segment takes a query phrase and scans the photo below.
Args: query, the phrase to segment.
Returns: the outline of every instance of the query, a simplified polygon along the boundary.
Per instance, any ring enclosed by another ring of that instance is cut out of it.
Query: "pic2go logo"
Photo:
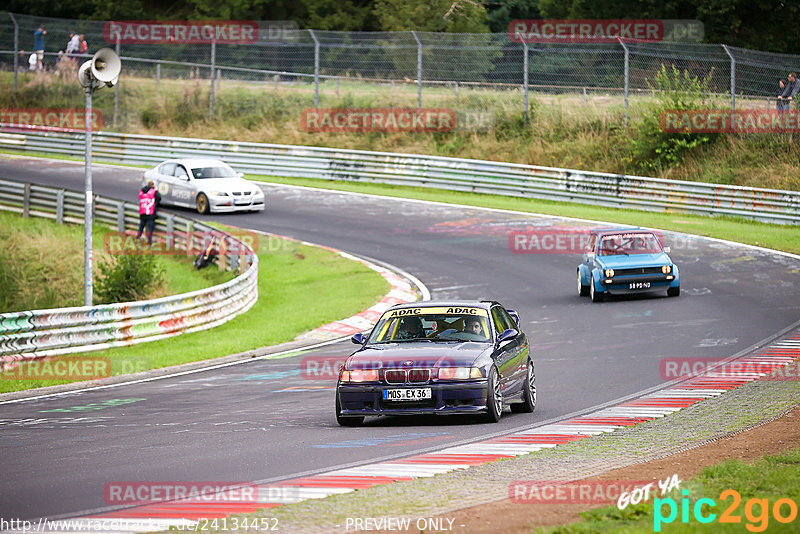
[[[690,520],[690,511],[698,523],[707,524],[714,522],[717,518],[717,514],[711,512],[711,508],[716,508],[717,504],[712,498],[702,498],[695,501],[693,507],[688,500],[689,491],[684,489],[680,505],[672,498],[655,498],[653,503],[654,509],[654,532],[661,532],[663,524],[670,524],[674,522],[680,511],[682,523],[688,524]],[[770,508],[769,499],[750,498],[745,504],[744,511],[747,522],[745,526],[749,532],[763,532],[768,528],[770,513],[777,522],[785,524],[790,523],[796,519],[798,512],[797,505],[792,499],[786,498],[777,499]],[[730,498],[732,502],[719,516],[718,523],[729,523],[738,524],[742,523],[742,518],[736,512],[741,502],[741,494],[737,491],[730,488],[720,493],[719,499],[724,502]],[[665,517],[665,507],[668,511]]]

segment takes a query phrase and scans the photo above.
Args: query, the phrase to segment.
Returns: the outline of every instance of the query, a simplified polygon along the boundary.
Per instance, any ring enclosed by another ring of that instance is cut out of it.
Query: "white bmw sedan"
[[[161,204],[166,204],[194,208],[201,214],[212,212],[261,211],[265,208],[264,193],[258,186],[243,178],[243,173],[238,173],[221,160],[201,158],[169,159],[144,173],[144,183],[152,179],[161,196]]]

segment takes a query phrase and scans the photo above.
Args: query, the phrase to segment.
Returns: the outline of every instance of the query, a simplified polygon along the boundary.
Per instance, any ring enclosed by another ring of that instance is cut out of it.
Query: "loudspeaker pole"
[[[89,83],[84,86],[85,99],[85,195],[84,222],[85,226],[84,245],[84,305],[90,307],[93,303],[92,248],[93,226],[93,203],[92,180],[92,102],[93,84]]]
[[[78,80],[85,93],[85,195],[84,218],[85,229],[84,238],[84,306],[93,306],[92,246],[93,205],[92,174],[92,96],[94,90],[105,85],[110,87],[117,84],[121,66],[119,56],[112,50],[104,48],[93,55],[92,59],[84,63],[78,70]]]

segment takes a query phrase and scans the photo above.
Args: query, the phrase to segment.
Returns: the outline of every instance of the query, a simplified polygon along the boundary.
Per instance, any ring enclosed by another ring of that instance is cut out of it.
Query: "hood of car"
[[[200,188],[207,191],[215,191],[231,193],[232,192],[246,192],[260,190],[256,185],[242,178],[217,178],[197,179],[193,182]]]
[[[421,341],[423,342],[408,342],[371,345],[353,354],[348,361],[347,369],[407,368],[430,368],[438,366],[451,367],[471,366],[484,353],[491,353],[493,346],[488,343],[466,342],[450,342],[446,343]]]
[[[661,252],[656,254],[642,254],[599,256],[596,257],[596,262],[606,268],[617,269],[643,267],[655,267],[672,264],[672,261],[666,253]]]

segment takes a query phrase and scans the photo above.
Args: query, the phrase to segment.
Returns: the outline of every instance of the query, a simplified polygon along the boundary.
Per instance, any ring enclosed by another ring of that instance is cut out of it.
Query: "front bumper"
[[[384,415],[410,415],[433,414],[443,415],[460,414],[470,414],[486,412],[487,380],[481,379],[455,383],[437,383],[413,385],[363,384],[337,384],[337,391],[340,401],[342,415],[359,416]],[[407,388],[431,388],[431,400],[413,401],[383,401],[383,389],[405,389]]]
[[[604,291],[613,295],[621,295],[635,293],[643,293],[666,290],[674,283],[675,275],[653,274],[647,275],[632,275],[618,276],[611,278],[611,283],[606,282],[610,279],[602,278],[600,284]]]
[[[242,202],[241,197],[209,197],[209,205],[210,211],[217,213],[244,211],[260,211],[265,209],[264,196],[260,197],[253,197],[247,198],[248,203],[237,203],[237,201]]]

